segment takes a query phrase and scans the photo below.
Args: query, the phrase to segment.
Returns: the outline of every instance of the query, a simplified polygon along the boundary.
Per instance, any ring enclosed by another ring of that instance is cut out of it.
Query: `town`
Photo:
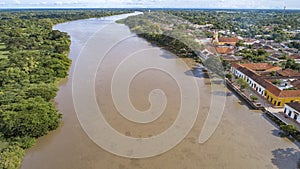
[[[256,12],[244,10],[238,11],[228,11],[224,10],[216,11],[173,11],[172,10],[162,13],[158,11],[147,11],[144,15],[126,18],[125,22],[130,28],[140,36],[157,45],[165,48],[174,53],[180,57],[192,57],[214,72],[225,76],[227,84],[236,90],[239,95],[242,95],[245,100],[251,104],[253,108],[263,110],[269,113],[273,118],[278,119],[285,125],[289,126],[295,131],[300,130],[300,52],[300,34],[299,13],[291,11],[264,11]],[[218,59],[222,65],[215,64]]]
[[[194,7],[198,2],[193,3],[181,1],[182,5],[189,3],[191,8],[173,8],[87,9],[83,8],[77,9],[0,9],[0,169],[85,168],[145,168],[149,169],[168,168],[178,169],[187,168],[257,168],[300,169],[299,145],[300,139],[300,10],[267,8],[257,5],[257,9],[249,9],[245,6],[240,9],[207,9]],[[221,4],[231,4],[222,0],[214,4]],[[155,4],[159,1],[150,1]]]
[[[213,36],[205,49],[201,51],[201,55],[207,58],[216,55],[222,59],[223,63],[229,64],[230,69],[225,76],[229,78],[230,82],[240,87],[241,91],[247,95],[256,104],[269,108],[271,107],[270,111],[277,114],[280,113],[286,118],[291,118],[286,123],[296,124],[296,125],[299,130],[300,116],[299,118],[300,110],[300,69],[299,38],[298,38],[300,30],[294,30],[290,31],[284,30],[288,37],[286,41],[268,40],[262,38],[262,35],[255,35],[255,38],[245,38],[238,35],[234,32],[230,32],[229,30],[213,30],[207,29],[213,33]],[[273,29],[276,25],[264,26],[265,31]],[[245,92],[245,88],[251,88]],[[272,35],[266,35],[269,37]]]

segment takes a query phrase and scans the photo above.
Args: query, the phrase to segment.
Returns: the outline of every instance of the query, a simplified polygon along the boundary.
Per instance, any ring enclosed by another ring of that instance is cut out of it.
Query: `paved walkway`
[[[271,107],[271,104],[264,98],[254,90],[251,88],[247,88],[249,89],[246,89],[244,93],[247,94],[250,98],[251,94],[252,96],[256,96],[258,99],[258,100],[254,102],[259,103],[264,107]]]
[[[289,118],[283,114],[284,108],[275,108],[271,107],[272,105],[264,98],[260,95],[254,90],[250,88],[246,89],[245,89],[243,93],[248,97],[250,97],[252,95],[257,97],[259,99],[254,102],[259,103],[267,110],[273,114],[287,124],[289,124],[294,125],[300,132],[300,124]]]
[[[289,118],[283,114],[284,109],[282,108],[278,108],[266,107],[266,111],[267,110],[272,113],[283,121],[287,124],[290,124],[295,126],[298,130],[299,132],[300,130],[300,124]]]
[[[246,89],[244,93],[246,93],[248,96],[253,95],[257,97],[259,99],[255,102],[260,103],[261,103],[261,105],[265,107],[265,109],[272,113],[277,117],[283,121],[287,124],[289,124],[294,125],[300,132],[300,124],[291,119],[284,115],[283,110],[284,112],[284,108],[275,108],[271,107],[271,104],[255,91],[251,89]]]

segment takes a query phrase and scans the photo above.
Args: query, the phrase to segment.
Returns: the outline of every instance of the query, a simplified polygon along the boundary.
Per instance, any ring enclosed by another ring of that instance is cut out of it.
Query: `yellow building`
[[[295,102],[300,100],[300,73],[296,71],[290,70],[289,69],[283,70],[279,67],[277,67],[267,63],[252,63],[244,64],[232,63],[232,71],[236,77],[241,77],[245,79],[253,90],[262,96],[275,107],[283,107],[287,103]],[[270,72],[276,72],[277,76],[270,76]],[[275,85],[276,80],[280,84]]]
[[[287,103],[293,102],[300,101],[300,90],[281,90],[276,87],[272,85],[271,85],[267,87],[265,91],[265,98],[276,107],[282,107]]]

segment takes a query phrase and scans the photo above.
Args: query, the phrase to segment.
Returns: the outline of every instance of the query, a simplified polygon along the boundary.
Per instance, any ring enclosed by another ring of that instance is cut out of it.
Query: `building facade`
[[[261,63],[241,64],[233,63],[231,69],[231,70],[235,77],[244,79],[248,83],[250,87],[263,97],[270,103],[275,107],[283,107],[287,103],[298,101],[300,101],[300,91],[299,87],[295,88],[292,85],[291,89],[285,87],[277,86],[271,81],[276,82],[278,79],[268,76],[264,76],[267,74],[274,71],[282,71],[281,68],[273,66],[269,64],[265,63]],[[295,77],[291,77],[285,76],[287,77],[279,77],[282,78],[292,78],[293,82],[291,82],[292,84],[300,81]]]
[[[293,119],[297,122],[300,123],[300,103],[298,102],[293,102],[285,104],[284,109],[284,114],[288,116],[292,119]]]

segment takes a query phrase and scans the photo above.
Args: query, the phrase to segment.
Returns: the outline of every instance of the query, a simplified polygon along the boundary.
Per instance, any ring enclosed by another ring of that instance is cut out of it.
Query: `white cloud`
[[[55,5],[62,5],[64,3],[60,1],[58,2],[54,2]]]
[[[21,1],[19,0],[14,0],[12,1],[16,4],[21,4]]]

